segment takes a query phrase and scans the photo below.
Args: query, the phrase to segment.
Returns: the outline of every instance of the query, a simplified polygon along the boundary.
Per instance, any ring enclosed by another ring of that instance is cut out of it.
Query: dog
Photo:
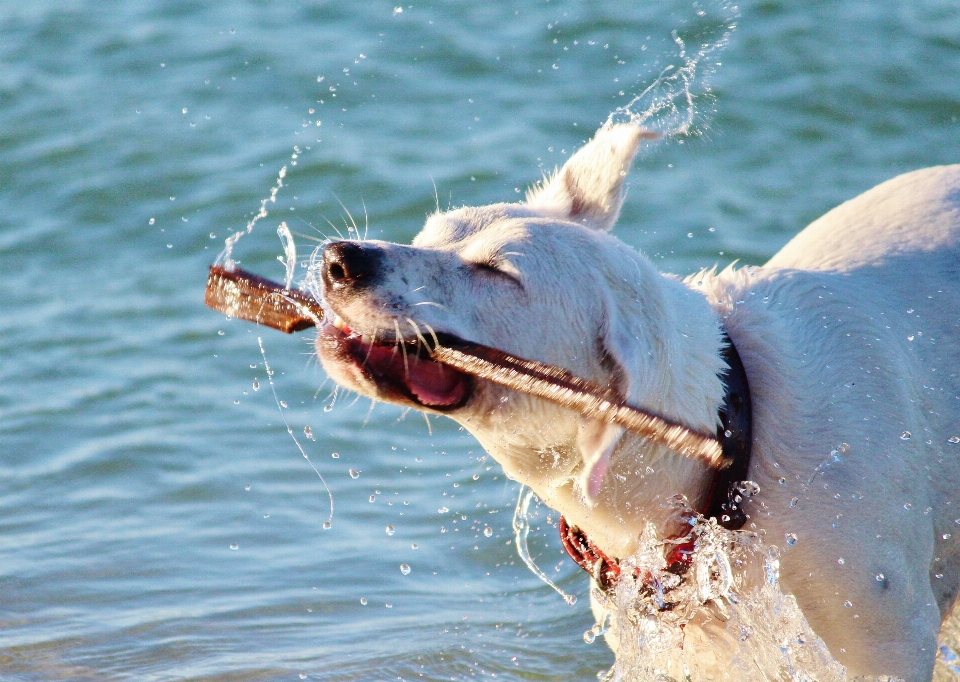
[[[442,333],[562,368],[619,394],[624,400],[703,433],[716,432],[731,370],[728,350],[736,349],[749,388],[752,432],[747,476],[760,490],[741,504],[752,528],[773,545],[796,539],[781,560],[781,587],[794,596],[808,623],[850,675],[890,675],[909,681],[931,680],[941,623],[950,613],[960,589],[960,254],[960,165],[929,168],[896,177],[835,208],[803,230],[763,267],[712,269],[683,279],[659,273],[648,259],[609,234],[620,213],[626,176],[641,142],[653,135],[639,126],[606,124],[556,172],[535,185],[522,202],[458,208],[431,215],[411,245],[346,239],[325,244],[314,265],[328,314],[315,345],[325,371],[340,384],[372,398],[448,416],[467,428],[511,478],[530,487],[608,558],[628,557],[648,523],[664,538],[677,534],[676,519],[662,512],[664,500],[680,493],[698,510],[706,505],[716,474],[709,467],[615,426],[437,364],[418,350]]]

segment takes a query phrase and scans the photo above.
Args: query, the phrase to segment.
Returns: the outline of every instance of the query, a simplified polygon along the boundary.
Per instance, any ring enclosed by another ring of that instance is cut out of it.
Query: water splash
[[[530,554],[527,541],[530,530],[530,505],[537,497],[532,489],[522,486],[515,511],[512,525],[515,537],[516,548],[520,557],[528,568],[544,582],[561,595],[567,604],[572,605],[576,603],[578,597],[565,592],[552,581],[536,564]]]
[[[817,680],[822,682],[847,680],[845,670],[831,655],[806,622],[794,598],[779,589],[779,548],[763,544],[756,533],[726,530],[692,510],[683,499],[676,498],[667,509],[690,528],[686,537],[666,540],[657,537],[652,524],[642,533],[638,552],[620,563],[624,570],[615,590],[606,594],[595,588],[592,592],[595,607],[610,623],[607,641],[617,652],[617,663],[605,679],[619,682],[733,679],[745,682],[777,680]],[[685,570],[668,569],[667,556],[675,545],[694,542],[694,548]]]
[[[697,121],[705,121],[707,111],[712,105],[713,97],[709,82],[720,63],[718,56],[727,43],[736,27],[739,9],[726,1],[693,3],[694,17],[680,21],[681,28],[671,33],[671,49],[665,52],[658,61],[662,65],[652,82],[626,104],[619,107],[608,116],[607,124],[630,123],[659,133],[662,137],[679,138],[702,133],[696,126]]]
[[[284,249],[285,257],[278,256],[278,260],[285,263],[285,289],[290,289],[295,271],[297,258],[295,241],[285,221],[276,229],[281,241]]]
[[[266,208],[268,203],[275,203],[278,192],[283,186],[283,181],[286,176],[287,166],[285,165],[279,170],[277,181],[271,191],[269,196],[261,201],[259,212],[249,221],[244,229],[236,232],[225,240],[225,247],[216,260],[216,265],[221,265],[228,270],[232,269],[236,265],[232,258],[232,251],[237,242],[246,234],[250,234],[256,224],[259,220],[268,216],[268,212]]]
[[[321,481],[329,498],[329,512],[328,519],[322,524],[325,530],[330,529],[332,525],[332,520],[334,513],[334,503],[332,492],[324,478],[312,461],[297,438],[287,419],[286,414],[284,411],[285,405],[278,397],[273,379],[273,371],[270,367],[267,360],[263,343],[262,338],[258,336],[257,340],[270,388],[287,431],[302,455],[306,459]]]

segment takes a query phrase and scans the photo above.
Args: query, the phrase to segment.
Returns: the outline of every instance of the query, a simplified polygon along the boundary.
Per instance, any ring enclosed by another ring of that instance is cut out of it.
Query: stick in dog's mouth
[[[729,465],[716,438],[626,403],[616,393],[558,367],[515,357],[496,349],[462,340],[447,334],[438,334],[433,348],[429,348],[431,359],[460,371],[523,393],[539,397],[598,420],[619,425],[651,441],[662,444],[683,455],[697,460],[712,468],[721,469]],[[219,266],[211,266],[205,294],[205,305],[229,316],[250,321],[289,333],[319,325],[324,317],[323,309],[311,295],[298,289],[289,288],[239,269],[227,270]]]

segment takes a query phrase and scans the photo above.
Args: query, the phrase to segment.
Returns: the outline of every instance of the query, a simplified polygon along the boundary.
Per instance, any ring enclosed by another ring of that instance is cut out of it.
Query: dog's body
[[[663,537],[674,533],[661,504],[678,493],[702,509],[713,474],[702,465],[612,426],[581,418],[549,403],[464,376],[397,348],[397,338],[410,342],[438,331],[560,367],[618,391],[628,401],[705,432],[715,431],[723,393],[722,331],[726,332],[743,360],[753,404],[753,447],[749,476],[761,489],[744,510],[768,543],[783,546],[788,533],[798,540],[782,554],[781,585],[795,596],[808,622],[850,674],[896,675],[907,680],[930,680],[941,621],[950,612],[960,585],[960,444],[948,440],[960,434],[960,166],[939,167],[900,176],[839,207],[808,227],[763,267],[700,273],[683,281],[659,274],[649,261],[606,233],[619,215],[623,179],[644,132],[631,126],[607,127],[521,203],[459,209],[431,216],[411,247],[379,242],[337,242],[325,248],[320,275],[333,323],[322,327],[317,348],[326,370],[339,381],[368,395],[447,414],[470,430],[513,478],[527,484],[612,557],[629,556],[645,523],[653,522]]]

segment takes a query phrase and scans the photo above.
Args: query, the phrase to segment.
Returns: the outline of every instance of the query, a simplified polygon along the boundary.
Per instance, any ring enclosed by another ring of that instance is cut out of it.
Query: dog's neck
[[[676,516],[669,509],[673,496],[684,495],[695,509],[705,503],[713,478],[712,469],[626,432],[613,452],[605,480],[592,504],[585,499],[578,477],[583,463],[576,446],[576,435],[567,426],[577,419],[547,417],[532,432],[517,423],[499,424],[499,418],[465,424],[503,467],[508,476],[529,486],[548,504],[589,535],[593,542],[611,557],[627,557],[636,550],[640,534],[650,522],[663,538],[678,531]],[[649,370],[634,383],[628,400],[704,432],[715,432],[724,389],[720,374],[726,367],[722,357],[723,339],[719,317],[703,296],[676,279],[658,274],[650,264],[638,283],[642,318],[628,321],[649,348]],[[536,415],[536,405],[528,405],[521,413]]]

